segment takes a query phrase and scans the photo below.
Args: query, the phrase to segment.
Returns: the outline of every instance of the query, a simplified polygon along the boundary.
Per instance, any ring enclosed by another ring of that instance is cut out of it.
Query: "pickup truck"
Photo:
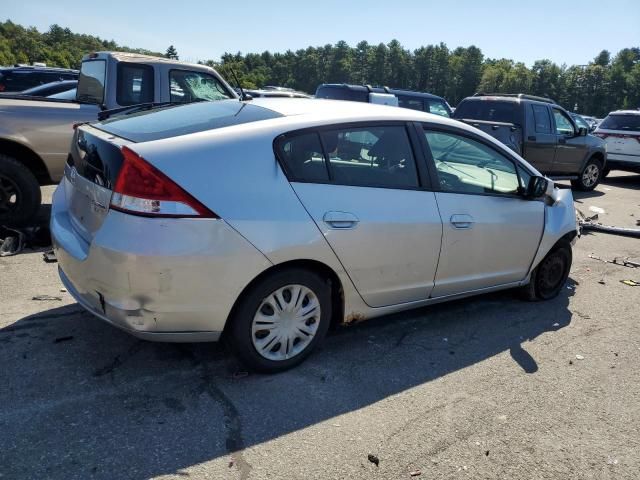
[[[574,189],[585,191],[593,190],[601,179],[606,168],[606,151],[605,144],[601,139],[589,134],[586,128],[578,128],[570,114],[551,99],[523,94],[477,94],[462,100],[453,113],[453,118],[464,122],[482,130],[502,142],[524,158],[541,172],[555,179],[570,179]]]
[[[57,183],[61,180],[75,125],[98,120],[99,115],[151,107],[160,104],[185,103],[196,101],[238,98],[237,94],[215,70],[207,66],[191,64],[168,59],[131,53],[113,52],[97,52],[83,56],[75,99],[71,100],[3,95],[0,99],[0,225],[20,225],[26,223],[37,213],[41,200],[40,186]]]

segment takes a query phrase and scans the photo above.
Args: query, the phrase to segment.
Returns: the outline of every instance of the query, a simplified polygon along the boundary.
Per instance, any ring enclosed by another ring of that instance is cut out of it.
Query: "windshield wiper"
[[[122,114],[126,115],[140,111],[146,110],[150,110],[163,107],[174,105],[182,104],[185,102],[175,102],[170,101],[166,102],[151,102],[143,103],[127,106],[104,110],[98,113],[98,120],[101,121],[105,120],[116,114]]]

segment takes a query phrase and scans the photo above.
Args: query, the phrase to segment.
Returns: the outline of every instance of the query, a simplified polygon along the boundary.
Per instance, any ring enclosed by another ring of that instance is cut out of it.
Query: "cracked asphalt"
[[[452,479],[637,479],[640,469],[640,288],[623,285],[620,280],[640,280],[640,270],[589,259],[590,253],[608,261],[616,257],[640,258],[640,240],[592,232],[578,240],[568,287],[553,301],[532,304],[520,301],[513,292],[501,292],[385,317],[333,332],[319,351],[297,369],[277,375],[247,375],[222,344],[156,344],[134,339],[84,312],[61,287],[55,264],[43,263],[41,252],[26,252],[0,260],[0,478],[13,479],[302,479]],[[593,193],[576,195],[576,206],[589,216],[591,207],[601,207],[600,222],[633,228],[640,219],[640,176],[615,172]],[[47,295],[61,299],[31,300],[37,295]]]

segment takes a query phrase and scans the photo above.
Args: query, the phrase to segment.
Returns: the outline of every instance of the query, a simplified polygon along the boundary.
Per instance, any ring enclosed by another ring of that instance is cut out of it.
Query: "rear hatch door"
[[[123,162],[121,147],[131,143],[127,140],[99,130],[89,126],[84,126],[76,130],[65,169],[65,192],[71,224],[76,232],[86,241],[90,243],[95,233],[100,227],[108,211],[113,188]]]
[[[613,154],[629,155],[633,157],[629,160],[640,160],[640,114],[615,114],[607,117],[598,128],[597,134],[607,142],[607,152]]]

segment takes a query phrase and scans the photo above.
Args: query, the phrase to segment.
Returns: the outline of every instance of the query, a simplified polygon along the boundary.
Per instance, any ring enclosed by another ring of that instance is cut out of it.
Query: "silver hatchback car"
[[[520,157],[485,133],[457,121],[413,110],[350,102],[296,99],[258,99],[249,102],[227,101],[165,107],[77,127],[63,180],[54,194],[51,229],[62,282],[81,305],[100,318],[143,339],[176,342],[216,341],[224,334],[246,365],[260,371],[280,371],[301,362],[318,345],[332,323],[349,323],[428,304],[501,289],[521,287],[529,299],[551,299],[561,291],[571,267],[571,245],[577,233],[571,190],[558,188]]]

